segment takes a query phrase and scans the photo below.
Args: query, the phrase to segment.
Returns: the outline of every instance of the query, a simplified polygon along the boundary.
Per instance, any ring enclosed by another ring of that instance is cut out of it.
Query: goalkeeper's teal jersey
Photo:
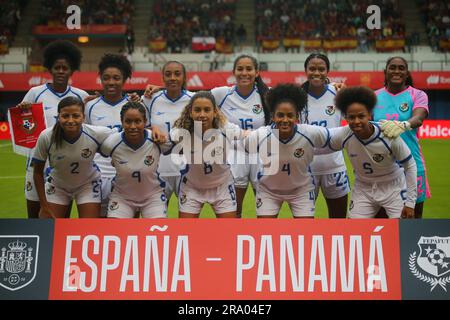
[[[414,108],[425,108],[428,112],[428,98],[425,92],[409,86],[406,89],[399,93],[395,94],[388,92],[386,88],[382,88],[376,91],[377,101],[373,114],[373,121],[379,121],[383,119],[390,120],[406,121],[412,117]],[[422,202],[426,198],[430,198],[430,191],[426,176],[426,169],[425,162],[419,141],[418,127],[409,131],[404,132],[401,136],[409,148],[416,162],[418,178],[418,202]]]

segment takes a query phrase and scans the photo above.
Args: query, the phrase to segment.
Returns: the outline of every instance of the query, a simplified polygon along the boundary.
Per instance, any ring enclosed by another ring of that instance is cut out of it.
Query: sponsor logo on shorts
[[[304,154],[304,149],[300,148],[297,148],[294,153],[294,156],[297,158],[299,158],[303,156]]]
[[[257,208],[260,208],[262,205],[262,199],[261,198],[257,198],[256,205]]]
[[[29,181],[27,181],[26,184],[26,191],[31,191],[32,189],[32,183]]]
[[[187,199],[186,194],[182,194],[180,197],[180,203],[182,204],[186,203]]]
[[[119,206],[118,202],[114,201],[113,200],[109,206],[109,208],[111,211],[116,210],[120,207]]]
[[[39,245],[39,236],[0,236],[0,286],[6,289],[13,291],[20,289],[28,285],[35,279]]]
[[[421,236],[417,244],[419,248],[419,254],[415,251],[409,255],[409,259],[408,263],[410,272],[418,279],[429,284],[430,286],[430,292],[439,287],[444,291],[447,292],[446,286],[450,283],[450,237],[437,237],[439,236],[427,237]]]
[[[261,113],[263,109],[261,105],[260,104],[256,104],[254,105],[253,106],[252,110],[255,114],[259,114]]]
[[[330,105],[332,106],[327,106],[325,110],[325,112],[326,114],[331,116],[331,115],[335,114],[335,106],[334,106]]]
[[[82,149],[81,157],[82,156],[84,158],[88,158],[92,155],[92,151],[90,150],[88,149],[90,148],[84,148],[86,149]]]
[[[385,158],[380,154],[374,154],[373,156],[373,160],[376,162],[380,162]]]
[[[144,164],[148,166],[150,166],[154,163],[154,159],[152,155],[149,155],[148,157],[147,155],[144,161]]]
[[[409,110],[409,106],[407,102],[401,104],[399,109],[401,110],[399,111],[406,112]]]

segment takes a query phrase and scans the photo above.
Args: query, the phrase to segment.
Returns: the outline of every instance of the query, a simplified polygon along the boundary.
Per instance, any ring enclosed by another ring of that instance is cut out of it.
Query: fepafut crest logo
[[[252,109],[252,110],[255,114],[259,114],[261,113],[263,109],[261,105],[259,104],[255,104]]]
[[[331,105],[332,106],[327,106],[325,112],[328,115],[332,115],[334,114],[336,109],[335,110],[335,106]]]
[[[447,292],[446,285],[450,283],[450,237],[440,237],[436,236],[430,237],[422,237],[419,240],[417,244],[419,247],[419,255],[417,256],[416,251],[410,254],[408,263],[411,273],[420,280],[427,283],[431,286],[430,292],[434,290],[439,285],[443,290]]]
[[[27,134],[31,134],[36,130],[37,126],[33,117],[33,114],[30,112],[23,112],[21,116],[21,120],[17,120],[19,121],[19,125],[23,132]]]
[[[35,278],[37,269],[37,265],[39,244],[39,236],[26,236],[0,235],[0,286],[8,290],[15,291],[20,289],[30,284]]]

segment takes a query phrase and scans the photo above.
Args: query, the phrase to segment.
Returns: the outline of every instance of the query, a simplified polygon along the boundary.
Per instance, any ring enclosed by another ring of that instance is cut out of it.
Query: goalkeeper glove
[[[398,121],[394,120],[394,121],[383,120],[382,122],[381,120],[381,129],[385,136],[389,138],[396,138],[406,131],[412,130],[411,125],[408,121]]]

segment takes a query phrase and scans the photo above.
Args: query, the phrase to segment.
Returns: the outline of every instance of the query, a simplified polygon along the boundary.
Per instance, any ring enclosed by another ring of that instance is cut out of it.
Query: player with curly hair
[[[346,150],[355,173],[355,180],[351,195],[349,210],[349,218],[374,218],[380,208],[384,208],[389,218],[413,218],[417,192],[416,181],[417,167],[411,152],[405,142],[399,137],[392,139],[387,139],[378,124],[370,121],[377,101],[376,95],[369,87],[353,87],[340,90],[335,99],[336,106],[342,113],[349,125],[343,127],[330,129],[330,139],[329,146],[330,150]]]
[[[52,77],[52,82],[34,87],[29,90],[21,102],[17,106],[24,109],[30,108],[32,103],[42,103],[47,128],[51,127],[55,124],[57,117],[57,107],[59,102],[66,97],[75,97],[83,101],[89,94],[82,90],[69,85],[69,80],[73,73],[80,69],[82,55],[78,47],[69,41],[63,40],[57,40],[48,44],[45,48],[43,53],[44,65]],[[27,210],[29,218],[37,218],[39,215],[40,207],[39,198],[34,184],[33,175],[33,169],[31,161],[32,151],[27,160],[25,184],[25,195],[27,202]]]
[[[172,151],[171,156],[175,156],[182,151],[186,168],[182,173],[178,189],[179,201],[179,218],[195,218],[199,216],[204,203],[209,203],[213,208],[217,216],[221,218],[236,218],[236,196],[232,174],[227,160],[229,147],[227,145],[235,139],[242,139],[244,135],[242,130],[236,125],[229,123],[216,104],[214,97],[210,92],[200,91],[195,94],[183,111],[181,117],[177,119],[170,134],[171,140],[178,142]],[[196,144],[195,139],[201,140]],[[182,136],[186,132],[189,136]],[[180,145],[182,150],[178,150]]]
[[[305,124],[300,124],[300,115],[306,106],[307,98],[305,91],[295,84],[281,84],[269,90],[267,97],[267,103],[271,113],[272,125],[262,127],[250,133],[246,140],[248,144],[247,150],[252,153],[251,146],[257,146],[253,150],[258,152],[264,165],[258,175],[259,181],[256,193],[256,211],[258,218],[276,218],[284,201],[288,202],[294,218],[313,218],[315,211],[314,181],[309,168],[314,156],[315,149],[325,147],[328,141],[329,135],[328,129],[324,127]]]

